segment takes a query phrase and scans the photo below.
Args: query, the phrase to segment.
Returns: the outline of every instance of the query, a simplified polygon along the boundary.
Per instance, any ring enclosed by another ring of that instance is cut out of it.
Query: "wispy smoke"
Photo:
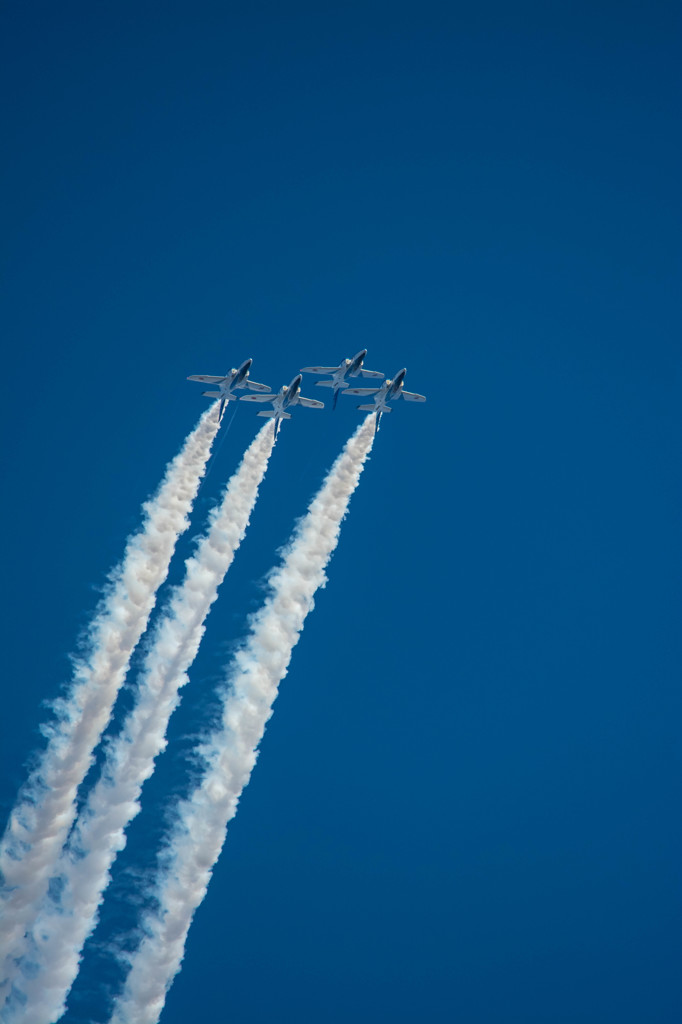
[[[63,1014],[66,997],[76,976],[83,944],[97,922],[97,911],[110,876],[111,863],[125,844],[125,828],[138,811],[142,784],[152,774],[156,756],[164,749],[167,726],[205,631],[205,621],[223,579],[244,536],[273,447],[274,437],[271,423],[260,430],[228,484],[220,505],[213,510],[207,530],[192,557],[187,560],[185,581],[174,590],[168,608],[157,625],[140,676],[135,706],[126,720],[123,731],[108,748],[102,777],[92,790],[69,845],[56,868],[63,884],[59,905],[48,904],[39,915],[33,931],[33,950],[25,977],[14,983],[21,991],[21,1024],[50,1024]]]
[[[270,593],[262,609],[251,620],[249,637],[229,666],[221,727],[210,736],[202,749],[208,768],[191,797],[180,804],[157,887],[158,913],[148,915],[143,922],[144,939],[134,955],[125,987],[115,1006],[112,1021],[116,1024],[156,1024],[163,1008],[166,993],[182,962],[187,934],[196,909],[202,901],[225,838],[227,824],[235,814],[241,792],[249,780],[272,706],[308,614],[313,607],[315,591],[326,583],[325,568],[337,544],[342,521],[374,440],[375,416],[369,414],[339,456],[305,516],[299,522],[278,569],[269,577]]]
[[[205,412],[168,469],[156,495],[144,505],[144,523],[138,532],[128,540],[123,561],[111,574],[109,586],[89,630],[86,650],[77,661],[67,695],[56,704],[57,720],[49,727],[48,744],[20,793],[0,846],[2,932],[0,936],[0,1005],[6,999],[18,960],[26,949],[25,934],[34,921],[75,817],[77,792],[92,762],[93,752],[110,717],[114,702],[127,673],[130,657],[148,623],[158,589],[166,577],[178,537],[188,526],[188,517],[203,474],[217,427],[214,408]]]

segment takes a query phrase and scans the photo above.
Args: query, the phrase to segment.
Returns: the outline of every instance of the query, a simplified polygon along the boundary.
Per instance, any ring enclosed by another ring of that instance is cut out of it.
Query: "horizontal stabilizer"
[[[258,417],[272,418],[277,415],[274,411],[262,411],[257,414]],[[279,415],[280,419],[291,419],[291,414],[285,412],[280,414]]]
[[[369,412],[376,411],[376,408],[374,404],[362,404],[357,406],[358,409],[362,411],[367,411]],[[391,413],[391,408],[387,408],[381,411],[387,413]]]
[[[202,393],[203,396],[211,398],[220,398],[221,396],[221,392],[206,391]]]
[[[315,382],[315,386],[322,387],[330,388],[334,388],[334,381],[330,380],[324,380],[326,381]]]
[[[305,367],[299,372],[303,373],[326,374],[333,374],[338,370],[339,366],[331,367],[326,367],[317,366],[313,367]]]
[[[402,390],[397,397],[410,401],[421,402],[426,402],[426,397],[419,394],[407,392],[407,391]]]
[[[220,383],[227,378],[223,376],[192,375],[186,378],[191,381],[196,381],[209,384],[212,383]]]
[[[273,397],[269,394],[248,394],[240,397],[240,401],[255,402],[273,402]]]

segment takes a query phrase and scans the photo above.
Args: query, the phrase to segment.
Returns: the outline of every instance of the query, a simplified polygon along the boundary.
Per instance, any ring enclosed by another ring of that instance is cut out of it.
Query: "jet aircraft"
[[[218,418],[219,422],[222,417],[225,404],[231,400],[237,400],[238,396],[233,394],[233,390],[245,388],[261,392],[271,392],[271,387],[249,380],[249,372],[253,359],[248,359],[237,369],[231,369],[229,373],[223,377],[216,376],[198,375],[189,376],[187,380],[216,385],[220,387],[218,391],[206,391],[202,393],[205,397],[221,399]]]
[[[421,402],[427,401],[425,396],[405,391],[403,385],[406,369],[402,368],[393,379],[386,379],[379,389],[367,388],[347,388],[342,393],[363,396],[374,395],[373,404],[360,404],[357,408],[363,411],[373,411],[377,413],[376,431],[378,431],[382,415],[392,411],[387,403],[392,400],[402,399],[410,401]]]
[[[257,415],[261,417],[274,417],[274,432],[276,438],[281,420],[291,418],[291,414],[286,410],[295,405],[299,404],[304,407],[315,408],[324,408],[323,402],[303,397],[300,393],[302,377],[300,373],[293,378],[288,386],[283,386],[277,394],[271,395],[258,394],[241,396],[240,401],[261,402],[273,403],[273,411],[261,411]]]
[[[359,351],[352,359],[345,358],[337,367],[323,367],[319,366],[302,368],[301,373],[324,374],[332,374],[331,380],[316,382],[316,386],[326,387],[334,390],[333,408],[336,408],[339,392],[345,388],[347,383],[347,377],[361,377],[383,379],[386,374],[376,371],[367,370],[363,368],[363,362],[367,352],[367,349]]]

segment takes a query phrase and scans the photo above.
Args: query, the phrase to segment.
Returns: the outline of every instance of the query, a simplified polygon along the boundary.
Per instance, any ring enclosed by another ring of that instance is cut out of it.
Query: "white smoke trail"
[[[56,868],[64,886],[58,906],[48,904],[38,918],[33,931],[34,946],[26,976],[16,983],[15,1004],[22,1024],[47,1024],[60,1018],[64,1010],[66,997],[77,974],[82,946],[97,922],[97,911],[116,855],[125,845],[125,828],[138,811],[142,784],[153,773],[155,757],[164,749],[168,721],[179,700],[179,690],[187,681],[187,672],[195,658],[205,630],[205,620],[218,594],[218,589],[245,534],[274,443],[273,427],[269,422],[261,428],[230,481],[221,503],[211,514],[209,527],[192,557],[187,560],[185,580],[174,591],[166,612],[156,627],[141,671],[136,702],[119,737],[109,746],[102,777],[92,790],[69,845]]]
[[[101,601],[89,631],[86,652],[76,660],[73,679],[66,696],[57,703],[57,720],[49,729],[47,746],[20,792],[0,846],[2,933],[0,937],[0,1006],[7,996],[10,982],[26,946],[25,934],[45,897],[57,860],[75,817],[77,791],[91,765],[94,750],[109,719],[117,694],[124,680],[133,651],[147,625],[158,588],[167,576],[169,565],[179,535],[184,532],[217,429],[215,409],[207,410],[170,464],[155,496],[143,505],[144,521],[138,532],[129,539],[122,562],[111,574],[108,592]]]
[[[156,1024],[162,1011],[168,989],[181,965],[188,931],[194,914],[204,897],[214,867],[225,840],[227,824],[235,814],[241,792],[248,782],[279,685],[285,674],[308,613],[313,609],[315,591],[326,583],[325,568],[338,541],[340,526],[374,440],[375,416],[371,413],[346,445],[297,528],[283,556],[283,563],[270,577],[270,594],[261,610],[253,618],[245,646],[235,656],[228,670],[222,726],[209,737],[203,749],[208,769],[190,798],[180,804],[169,842],[168,858],[157,886],[159,913],[148,915],[143,923],[145,937],[136,953],[123,991],[114,1006],[113,1024]]]

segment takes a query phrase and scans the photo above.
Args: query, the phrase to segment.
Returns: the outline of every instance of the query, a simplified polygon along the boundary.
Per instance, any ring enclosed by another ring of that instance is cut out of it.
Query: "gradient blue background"
[[[0,802],[4,821],[69,665],[68,659],[147,496],[204,406],[189,373],[221,373],[252,355],[254,379],[280,387],[304,364],[336,362],[367,346],[370,369],[408,368],[406,388],[428,394],[426,406],[401,405],[386,419],[270,723],[257,767],[189,939],[185,965],[169,996],[162,1022],[454,1022],[466,1024],[661,1024],[680,1020],[680,683],[679,262],[679,31],[673,2],[294,3],[8,3],[2,16],[2,369],[4,637]],[[342,397],[337,413],[300,410],[284,426],[248,534],[222,590],[164,757],[150,783],[69,1004],[68,1022],[102,1021],[121,978],[109,950],[128,946],[169,799],[186,788],[193,744],[215,711],[214,688],[247,614],[262,601],[262,579],[360,414]],[[184,555],[259,422],[244,404],[222,443],[178,554]]]

